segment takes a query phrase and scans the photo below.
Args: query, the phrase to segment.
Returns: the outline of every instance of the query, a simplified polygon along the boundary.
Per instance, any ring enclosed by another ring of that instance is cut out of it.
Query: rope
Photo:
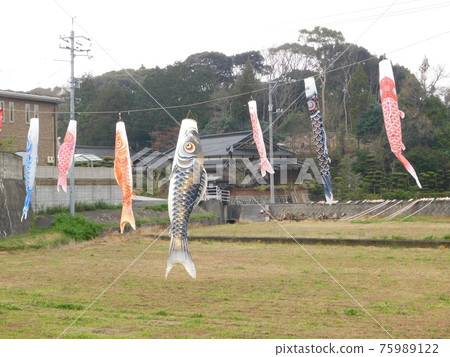
[[[116,279],[105,289],[95,298],[77,318],[58,336],[58,339],[62,337],[84,314],[111,288],[137,261],[150,249],[153,245],[167,230],[170,226],[169,226],[165,228],[165,229],[157,238],[140,253],[138,257],[133,260],[124,271],[122,271]]]
[[[292,236],[272,214],[268,211],[253,197],[252,197],[255,202],[265,211],[289,237],[293,239],[308,256],[328,275],[347,295],[380,327],[390,338],[395,339],[375,318],[347,289],[318,261],[309,251]]]
[[[375,206],[365,210],[352,216],[342,219],[345,221],[355,219],[363,216],[385,205],[390,202],[389,199],[388,201],[384,201],[381,203]]]
[[[379,215],[392,208],[403,202],[404,201],[400,200],[393,205],[380,212],[375,215],[372,216],[367,219],[370,219],[376,217]]]
[[[386,218],[388,220],[392,219],[404,212],[406,211],[413,206],[418,202],[418,200],[414,200],[409,204],[401,209],[395,212]]]
[[[434,200],[434,198],[431,198],[428,203],[418,210],[414,212],[408,216],[402,219],[402,221],[405,220],[410,217],[416,214],[421,211],[425,208],[429,206]]]

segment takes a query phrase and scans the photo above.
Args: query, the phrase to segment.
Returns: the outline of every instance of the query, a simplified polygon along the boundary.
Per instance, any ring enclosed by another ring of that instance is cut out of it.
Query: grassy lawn
[[[450,240],[450,219],[446,218],[437,219],[423,218],[415,218],[407,221],[394,220],[388,221],[380,219],[376,220],[358,221],[303,221],[299,222],[287,221],[283,221],[279,223],[294,237],[303,238],[345,238],[376,239],[435,239]],[[214,236],[237,237],[241,236],[250,237],[289,237],[287,233],[274,221],[269,221],[256,224],[252,223],[238,223],[224,226],[192,227],[188,233],[193,236]]]
[[[64,334],[64,338],[390,338],[370,317],[297,245],[249,243],[190,242],[190,249],[197,268],[197,280],[191,279],[181,266],[176,266],[165,281],[164,277],[169,243],[159,239],[77,322]],[[0,338],[56,338],[153,242],[147,235],[161,233],[162,229],[149,227],[122,235],[115,233],[88,241],[38,249],[0,251]],[[373,316],[395,338],[448,338],[450,334],[448,319],[450,308],[450,279],[448,273],[450,254],[448,249],[352,247],[315,245],[305,247]],[[217,229],[224,234],[239,234],[248,236],[252,231],[268,232],[270,225],[263,223],[248,225],[230,225],[215,227],[191,228],[190,232],[200,234],[202,229]],[[327,222],[318,223],[314,231],[304,230],[304,222],[286,228],[292,232],[317,234],[323,225],[345,236],[350,228]],[[362,224],[370,234],[382,234],[383,224]],[[348,227],[355,227],[354,237],[360,236],[358,224],[348,223]],[[441,231],[426,234],[444,235]],[[242,227],[240,234],[236,227]]]

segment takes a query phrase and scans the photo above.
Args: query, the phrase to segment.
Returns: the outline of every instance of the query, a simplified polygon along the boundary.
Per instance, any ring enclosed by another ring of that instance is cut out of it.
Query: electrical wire
[[[143,86],[129,71],[119,64],[117,60],[103,47],[96,41],[94,37],[91,36],[87,30],[83,28],[79,22],[70,14],[66,10],[63,6],[59,4],[57,0],[53,0],[68,16],[72,18],[72,19],[99,47],[104,53],[106,53],[109,58],[117,65],[144,91],[161,109],[165,111],[167,115],[179,125],[181,125],[163,105],[148,91]]]

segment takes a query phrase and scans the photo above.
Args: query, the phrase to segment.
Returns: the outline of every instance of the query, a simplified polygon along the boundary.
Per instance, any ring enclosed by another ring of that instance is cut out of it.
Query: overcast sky
[[[27,91],[37,87],[51,87],[68,85],[70,74],[69,51],[58,48],[67,45],[59,36],[69,36],[72,26],[72,17],[76,17],[73,26],[76,35],[90,37],[91,43],[84,41],[85,48],[90,48],[93,58],[77,57],[75,61],[75,76],[79,77],[87,73],[96,75],[123,68],[138,69],[142,64],[147,68],[164,67],[177,61],[182,61],[189,55],[205,51],[216,51],[231,55],[253,50],[262,50],[288,42],[297,42],[299,29],[312,29],[316,26],[322,26],[341,31],[347,41],[364,47],[377,56],[385,53],[394,62],[405,66],[416,74],[425,54],[432,65],[444,65],[450,73],[450,1],[428,0],[380,0],[376,2],[357,0],[319,0],[314,2],[301,0],[280,0],[271,2],[239,0],[212,1],[208,0],[147,1],[143,0],[111,1],[81,0],[16,0],[3,3],[0,9],[1,38],[0,75],[0,90]]]

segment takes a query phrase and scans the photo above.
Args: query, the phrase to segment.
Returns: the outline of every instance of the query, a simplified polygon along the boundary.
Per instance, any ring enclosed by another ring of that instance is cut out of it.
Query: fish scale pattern
[[[122,158],[116,158],[115,165],[116,170],[115,171],[116,179],[121,189],[123,197],[123,201],[122,201],[124,205],[132,205],[132,178],[130,174],[130,170],[124,170],[120,168],[126,168],[131,164],[126,156]]]
[[[321,169],[320,171],[322,175],[329,175],[329,159],[326,146],[325,137],[325,133],[322,122],[322,119],[319,111],[317,111],[315,115],[311,117],[311,121],[313,130],[313,140],[316,147],[316,151],[318,155],[319,164]]]
[[[380,82],[380,87],[382,91],[383,95],[382,102],[382,108],[387,136],[389,141],[390,146],[393,153],[397,153],[401,152],[406,149],[402,141],[402,134],[401,123],[400,119],[403,113],[399,111],[398,104],[395,94],[395,84],[393,80],[385,76]]]
[[[187,229],[189,218],[193,209],[201,199],[201,195],[206,185],[206,174],[197,164],[187,168],[175,167],[170,185],[173,193],[173,198],[171,204],[171,211],[170,216],[172,217],[171,228],[171,235],[175,238],[180,238],[178,239],[172,239],[172,244],[180,244],[180,239],[183,245],[186,244],[186,250],[187,248]],[[196,172],[201,172],[200,177],[196,177]],[[177,249],[181,247],[173,247]]]
[[[313,133],[313,141],[316,148],[320,169],[321,175],[324,182],[324,189],[327,203],[331,204],[333,198],[330,168],[329,166],[330,160],[328,153],[326,139],[326,133],[323,126],[323,122],[320,110],[319,109],[319,103],[317,93],[314,88],[311,95],[307,97],[307,103],[311,121]]]

